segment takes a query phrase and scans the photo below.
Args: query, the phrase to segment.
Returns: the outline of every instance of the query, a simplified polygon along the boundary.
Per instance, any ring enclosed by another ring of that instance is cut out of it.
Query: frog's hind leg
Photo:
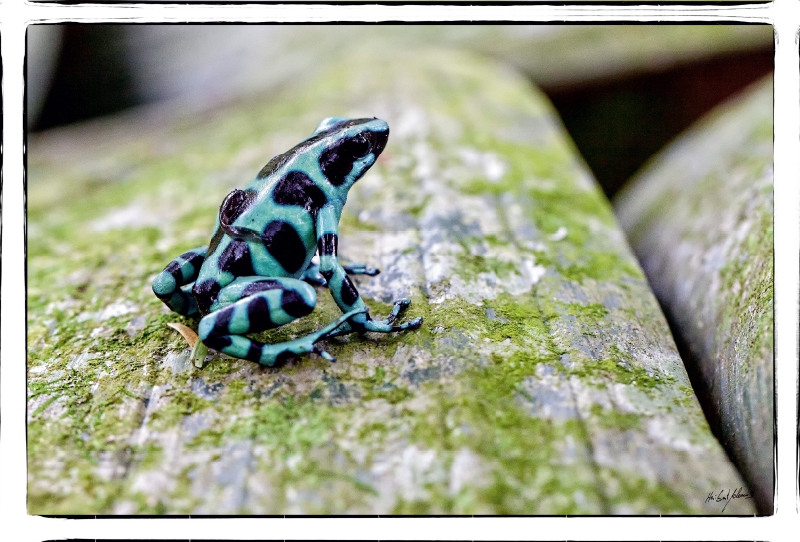
[[[330,361],[334,358],[315,345],[318,341],[327,338],[356,313],[361,314],[363,309],[344,316],[329,326],[300,338],[291,341],[275,344],[262,344],[243,335],[278,327],[310,313],[316,304],[316,294],[313,287],[299,279],[282,278],[246,277],[237,279],[221,290],[211,312],[200,321],[198,329],[199,337],[205,345],[231,356],[256,362],[262,365],[272,366],[294,356],[315,352]]]
[[[190,294],[191,284],[196,280],[206,256],[208,246],[203,246],[188,251],[174,259],[153,281],[152,288],[155,295],[173,311],[186,316],[193,316],[199,313],[195,298]]]

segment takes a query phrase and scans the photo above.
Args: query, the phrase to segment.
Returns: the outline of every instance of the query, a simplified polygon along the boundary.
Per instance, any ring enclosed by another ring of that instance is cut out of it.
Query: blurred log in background
[[[708,110],[773,70],[773,33],[770,25],[565,25],[331,26],[210,25],[203,27],[180,25],[34,25],[29,28],[31,51],[51,61],[29,62],[29,77],[38,84],[29,90],[29,127],[35,131],[120,111],[133,106],[160,102],[206,109],[240,96],[262,93],[315,74],[315,65],[344,54],[354,41],[364,48],[388,42],[400,51],[410,45],[444,47],[481,53],[518,68],[548,95],[580,152],[609,198],[651,156]]]

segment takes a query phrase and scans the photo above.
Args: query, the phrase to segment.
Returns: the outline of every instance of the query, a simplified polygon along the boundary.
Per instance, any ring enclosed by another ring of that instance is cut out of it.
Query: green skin
[[[363,265],[341,266],[337,257],[339,220],[350,189],[374,163],[386,145],[389,133],[389,126],[381,119],[350,119],[331,117],[322,121],[312,136],[285,153],[274,157],[244,190],[234,190],[223,200],[211,244],[188,251],[175,259],[153,281],[153,292],[172,310],[188,317],[201,316],[198,328],[199,343],[231,356],[271,366],[293,357],[313,352],[332,361],[336,359],[315,344],[321,340],[353,332],[374,332],[385,333],[420,328],[423,319],[417,318],[398,326],[393,323],[410,302],[408,298],[397,299],[390,315],[385,320],[374,320],[347,274],[376,275],[380,270]],[[245,335],[281,326],[310,313],[316,305],[316,293],[312,285],[326,285],[344,316],[317,331],[292,341],[268,345],[250,339]],[[315,252],[319,252],[319,264],[312,262]]]

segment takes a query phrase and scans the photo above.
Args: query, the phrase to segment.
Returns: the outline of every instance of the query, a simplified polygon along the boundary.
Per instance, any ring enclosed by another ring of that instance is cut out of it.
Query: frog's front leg
[[[313,287],[298,279],[286,278],[242,277],[235,280],[220,290],[217,300],[211,307],[211,312],[200,321],[198,328],[199,337],[205,345],[236,358],[245,359],[267,366],[272,366],[292,357],[313,352],[333,361],[333,357],[319,348],[315,343],[328,337],[349,319],[361,314],[357,311],[353,311],[325,328],[295,340],[276,344],[265,344],[252,340],[244,335],[278,327],[311,313],[316,303],[316,294]]]
[[[327,206],[320,210],[317,217],[317,227],[318,249],[320,257],[320,274],[326,279],[328,287],[334,300],[344,314],[367,307],[348,275],[346,270],[338,261],[338,213],[333,206]],[[396,301],[391,315],[384,320],[373,320],[367,311],[360,315],[351,319],[336,331],[334,335],[340,335],[352,331],[392,332],[419,328],[423,322],[421,316],[398,326],[393,324],[397,317],[410,303],[410,299],[404,298]]]
[[[362,275],[375,276],[379,274],[380,270],[376,268],[370,267],[364,264],[352,264],[348,265],[344,265],[342,266],[346,273],[350,275]]]
[[[326,286],[327,282],[320,272],[320,268],[318,263],[312,262],[300,278],[306,282],[315,286]],[[348,275],[362,275],[375,276],[379,274],[380,270],[376,268],[370,267],[364,264],[353,264],[342,266],[345,271]]]
[[[320,269],[318,263],[312,261],[308,268],[305,270],[300,278],[304,281],[314,286],[325,286],[327,283],[324,277],[320,273]]]

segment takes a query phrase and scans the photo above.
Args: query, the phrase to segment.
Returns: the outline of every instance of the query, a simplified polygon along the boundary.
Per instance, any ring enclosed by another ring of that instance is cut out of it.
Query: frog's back
[[[314,134],[290,150],[271,159],[244,190],[235,190],[227,196],[220,207],[215,232],[193,291],[201,312],[205,314],[221,289],[237,278],[253,276],[299,278],[308,267],[316,251],[316,216],[323,207],[335,207],[337,219],[346,198],[347,190],[374,161],[375,155],[355,172],[350,173],[370,148],[367,140],[360,132],[368,129],[364,125],[383,127],[385,123],[376,119],[339,120],[331,118],[323,122]],[[371,136],[375,140],[378,155],[388,137],[388,128]]]

